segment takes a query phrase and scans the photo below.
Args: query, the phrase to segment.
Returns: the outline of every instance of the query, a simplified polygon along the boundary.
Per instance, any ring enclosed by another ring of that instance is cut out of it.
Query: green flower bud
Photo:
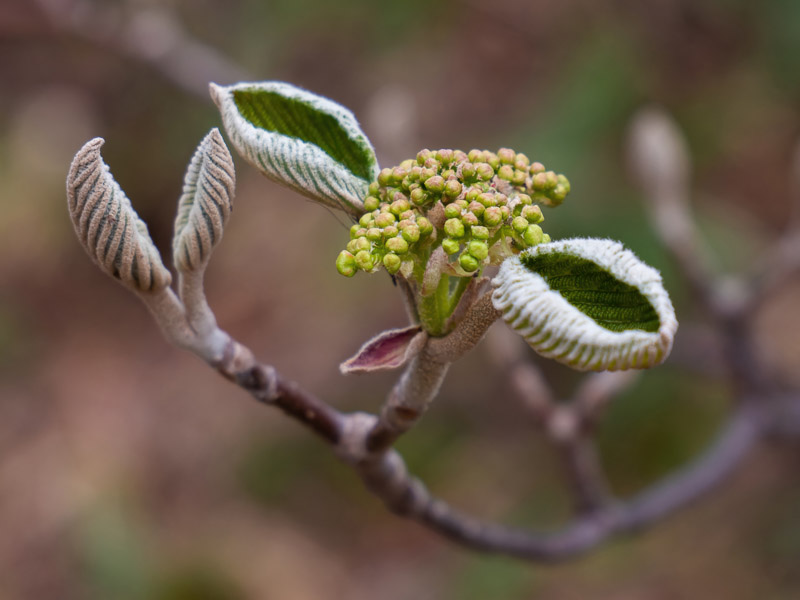
[[[410,170],[414,165],[415,164],[415,160],[409,159],[405,159],[407,160],[402,161],[399,166],[407,172],[411,171]]]
[[[392,181],[392,170],[388,168],[383,168],[380,172],[378,176],[378,182],[380,186],[385,187],[391,185]]]
[[[384,238],[388,238],[395,237],[399,231],[397,227],[391,225],[384,228],[382,232]]]
[[[410,204],[404,196],[402,199],[397,199],[391,204],[390,209],[391,213],[397,216],[406,211],[410,209]]]
[[[445,180],[456,179],[456,172],[451,168],[443,170],[440,174]]]
[[[478,196],[477,201],[485,207],[491,207],[496,206],[497,203],[495,197],[495,193],[489,192],[484,192]]]
[[[466,253],[462,253],[459,257],[459,263],[464,270],[468,272],[472,272],[476,271],[479,267],[480,263],[475,257],[470,254]]]
[[[475,177],[477,172],[475,164],[470,162],[466,162],[461,164],[461,172],[462,180],[465,181],[473,180]]]
[[[429,220],[424,217],[419,217],[416,222],[418,228],[421,236],[425,236],[430,235],[433,231],[433,226]]]
[[[523,240],[530,246],[537,245],[543,241],[543,233],[542,228],[535,224],[530,224],[522,235]]]
[[[475,186],[471,186],[465,194],[465,201],[470,202],[475,201],[481,193],[481,190]]]
[[[365,237],[360,237],[355,240],[353,240],[354,244],[354,253],[357,253],[361,251],[367,251],[371,250],[371,244],[369,240]]]
[[[468,154],[467,157],[469,161],[474,163],[476,162],[480,162],[482,157],[482,151],[477,149],[471,149]]]
[[[545,168],[543,164],[539,162],[535,162],[530,165],[529,172],[533,175],[540,173],[545,171]]]
[[[462,190],[462,185],[458,180],[453,179],[446,182],[444,190],[444,194],[450,198],[456,198],[461,194]]]
[[[445,221],[444,230],[447,235],[452,238],[460,238],[464,236],[465,232],[464,224],[462,223],[460,219],[452,218]]]
[[[388,239],[385,244],[385,245],[388,250],[397,254],[403,254],[407,252],[409,248],[408,242],[400,236],[399,236]]]
[[[367,236],[366,235],[366,229],[362,227],[360,227],[356,232],[356,236],[354,236],[358,238]]]
[[[524,186],[526,182],[527,176],[527,171],[515,170],[513,176],[511,180],[512,184],[518,186]]]
[[[547,171],[545,172],[537,173],[533,178],[533,188],[538,191],[546,191],[555,188],[558,183],[557,175],[552,171]]]
[[[352,277],[356,272],[356,261],[353,254],[343,249],[339,254],[336,260],[336,268],[339,273],[347,277]]]
[[[414,243],[418,241],[420,237],[420,230],[418,226],[414,224],[406,226],[402,231],[402,236],[406,241],[410,243]]]
[[[350,228],[349,232],[351,240],[356,238],[359,237],[358,232],[360,230],[360,226],[359,224],[355,224],[350,227]]]
[[[387,253],[383,258],[383,264],[387,271],[388,272],[393,275],[399,271],[402,261],[396,254],[392,253]]]
[[[529,223],[527,219],[521,216],[513,218],[511,225],[514,230],[519,234],[522,234],[528,227]]]
[[[371,213],[366,213],[359,218],[359,223],[362,227],[367,228],[371,227],[375,219]]]
[[[450,219],[460,217],[462,210],[461,206],[457,204],[448,204],[445,208],[444,213],[446,218]]]
[[[457,253],[460,249],[460,243],[457,239],[447,238],[442,242],[442,249],[449,255]]]
[[[525,154],[521,153],[517,153],[515,158],[514,163],[515,168],[520,170],[527,171],[530,165],[530,160]]]
[[[391,174],[391,183],[395,186],[399,186],[408,173],[406,169],[398,166],[393,168]]]
[[[551,242],[551,238],[547,233],[543,234],[542,243],[549,243]]]
[[[422,166],[428,158],[432,158],[432,153],[429,149],[424,149],[419,151],[416,157],[416,161],[418,165]]]
[[[498,150],[497,155],[501,163],[505,165],[509,165],[513,164],[516,158],[516,153],[512,150],[508,148],[502,148]]]
[[[472,226],[470,232],[473,238],[480,240],[487,240],[489,237],[489,229],[484,226]]]
[[[505,222],[510,216],[510,208],[506,205],[502,206],[499,207],[501,213],[502,218]]]
[[[364,207],[365,211],[370,212],[379,208],[380,202],[379,198],[371,195],[365,198],[364,203]]]
[[[467,208],[469,211],[479,217],[483,215],[485,209],[484,205],[476,201],[472,201],[474,202],[470,202]]]
[[[494,169],[487,163],[483,162],[476,165],[476,173],[479,179],[483,181],[487,181],[491,180],[495,173]]]
[[[437,172],[441,169],[441,164],[433,157],[427,158],[424,164],[425,168],[431,169]]]
[[[470,227],[475,226],[479,224],[479,220],[475,213],[467,212],[461,216],[461,222],[466,226]]]
[[[390,212],[382,212],[374,219],[375,225],[380,228],[384,228],[389,226],[395,223],[396,219],[395,215]]]
[[[443,191],[445,186],[445,182],[443,178],[439,175],[435,175],[425,180],[424,184],[426,189],[431,192],[439,194]]]
[[[422,188],[418,188],[411,191],[410,196],[411,200],[415,205],[420,206],[425,204],[428,200],[428,195]]]
[[[371,228],[367,230],[366,238],[374,243],[382,239],[382,235],[381,229],[375,228]]]
[[[520,204],[524,206],[526,205],[530,205],[532,204],[532,200],[530,196],[527,194],[521,193],[516,195],[519,200]]]
[[[507,181],[511,181],[514,176],[514,170],[512,166],[505,164],[498,169],[497,176],[501,179]]]
[[[467,246],[467,252],[474,257],[480,261],[484,260],[488,255],[488,245],[486,242],[477,240],[471,240]]]
[[[354,258],[355,263],[357,267],[365,271],[370,271],[374,267],[374,263],[372,255],[366,250],[362,250],[357,253]]]
[[[444,165],[448,165],[453,161],[454,157],[453,150],[447,149],[442,149],[437,151],[435,157],[440,163]]]
[[[378,196],[380,187],[379,183],[376,181],[374,181],[369,184],[368,189],[368,194],[372,196]]]
[[[498,156],[494,153],[489,152],[484,154],[484,162],[487,162],[496,172],[500,165],[501,162]]]
[[[358,239],[354,239],[350,240],[346,246],[346,250],[351,253],[354,254],[358,252],[359,251],[358,244],[358,240],[364,238],[356,238]]]
[[[504,194],[500,193],[496,193],[498,194],[495,194],[495,200],[497,205],[500,206],[504,206],[506,205],[508,201],[508,197]]]
[[[486,208],[483,217],[484,224],[489,227],[493,227],[498,225],[504,220],[502,214],[500,207],[493,206]]]
[[[542,222],[544,219],[541,209],[538,205],[527,205],[522,208],[521,216],[525,218],[528,222],[534,224]]]

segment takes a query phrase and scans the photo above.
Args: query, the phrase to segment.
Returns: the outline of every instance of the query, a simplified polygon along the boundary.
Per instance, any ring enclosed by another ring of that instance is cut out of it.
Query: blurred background
[[[670,111],[685,132],[695,162],[693,207],[722,272],[746,269],[778,237],[793,213],[792,155],[800,137],[800,4],[794,0],[536,0],[370,2],[366,0],[99,1],[5,0],[0,9],[0,599],[412,599],[786,599],[800,597],[800,459],[797,446],[761,447],[716,493],[643,535],[608,544],[585,558],[555,568],[471,553],[387,512],[317,439],[275,410],[263,408],[192,356],[167,345],[139,300],[94,268],[75,239],[65,206],[64,180],[72,156],[88,138],[105,137],[104,157],[167,258],[182,173],[197,143],[220,119],[206,92],[207,81],[284,79],[353,108],[385,166],[412,156],[421,148],[514,148],[569,176],[573,191],[564,206],[546,213],[546,232],[615,237],[663,272],[682,324],[669,363],[646,374],[614,403],[601,424],[601,451],[616,493],[627,496],[689,460],[711,439],[728,410],[732,390],[724,377],[692,368],[708,334],[682,279],[647,225],[640,195],[625,165],[624,139],[630,118],[641,106],[655,102]],[[342,378],[337,367],[372,334],[405,324],[401,300],[385,275],[341,278],[332,263],[347,239],[347,230],[333,215],[268,181],[238,158],[236,210],[208,272],[208,295],[221,325],[288,376],[343,410],[378,410],[393,375]],[[453,369],[441,396],[421,424],[400,443],[412,469],[446,500],[482,516],[528,527],[551,529],[568,518],[570,502],[556,456],[537,431],[482,345]],[[800,281],[790,281],[760,309],[755,321],[758,344],[773,375],[800,385]],[[567,396],[581,378],[566,368],[541,363],[558,393]]]

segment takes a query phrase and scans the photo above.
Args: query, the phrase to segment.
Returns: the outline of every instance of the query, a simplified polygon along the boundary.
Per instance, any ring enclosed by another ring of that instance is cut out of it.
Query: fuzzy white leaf
[[[183,192],[179,201],[173,240],[173,256],[176,267],[182,272],[202,268],[207,262],[214,247],[222,238],[224,227],[231,213],[235,184],[235,175],[233,161],[218,129],[213,128],[198,146],[190,162],[184,179]]]
[[[351,111],[332,101],[283,82],[261,82],[222,86],[211,84],[210,92],[221,113],[224,126],[236,149],[246,160],[267,176],[327,206],[358,216],[363,212],[363,200],[367,194],[368,185],[377,178],[379,169],[374,151]]]
[[[580,370],[619,370],[651,367],[663,361],[669,354],[678,323],[670,300],[658,272],[644,263],[619,243],[611,240],[578,238],[538,245],[504,261],[494,281],[493,304],[507,323],[539,353]]]
[[[68,174],[66,186],[69,212],[77,235],[84,248],[96,263],[108,274],[134,290],[148,292],[160,291],[171,284],[171,274],[163,265],[160,254],[151,240],[146,225],[133,209],[131,203],[113,177],[102,159],[100,150],[105,141],[101,138],[95,138],[84,145],[74,157]]]

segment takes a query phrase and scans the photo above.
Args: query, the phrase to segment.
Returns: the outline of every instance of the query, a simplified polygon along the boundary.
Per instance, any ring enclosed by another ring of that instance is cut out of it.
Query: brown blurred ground
[[[257,406],[193,357],[167,346],[139,302],[92,266],[74,238],[65,208],[63,182],[72,154],[91,136],[106,137],[105,159],[166,253],[184,166],[202,135],[220,120],[192,70],[183,82],[159,67],[171,42],[193,40],[229,62],[212,63],[218,83],[232,83],[234,68],[255,78],[287,80],[353,108],[387,165],[427,147],[513,147],[570,176],[574,190],[565,206],[547,215],[549,233],[617,237],[663,271],[683,325],[671,363],[648,374],[613,407],[604,424],[601,446],[616,490],[627,494],[686,461],[708,441],[723,415],[730,395],[726,381],[680,368],[692,359],[692,326],[700,321],[677,274],[645,225],[640,199],[623,167],[623,139],[628,118],[642,104],[657,101],[673,113],[686,131],[696,162],[696,205],[701,225],[725,269],[739,268],[776,238],[790,216],[790,158],[800,132],[800,8],[796,1],[518,1],[379,4],[360,0],[284,2],[122,2],[83,3],[17,1],[0,9],[0,598],[365,599],[787,599],[800,597],[800,481],[797,448],[763,449],[717,494],[640,537],[618,542],[567,566],[548,567],[471,554],[387,513],[318,441],[276,412]],[[284,373],[343,409],[377,410],[392,377],[341,378],[336,366],[374,332],[404,323],[400,301],[383,275],[343,280],[332,265],[347,232],[331,215],[263,179],[239,160],[236,211],[208,274],[209,297],[220,323]],[[566,518],[568,504],[553,455],[523,417],[500,373],[487,368],[480,348],[455,368],[437,405],[402,445],[412,467],[446,498],[481,515],[530,526],[549,526]],[[759,335],[770,369],[800,384],[800,282],[790,283],[759,315]],[[546,366],[558,389],[567,394],[578,378],[560,367]],[[126,49],[139,43],[151,60]]]

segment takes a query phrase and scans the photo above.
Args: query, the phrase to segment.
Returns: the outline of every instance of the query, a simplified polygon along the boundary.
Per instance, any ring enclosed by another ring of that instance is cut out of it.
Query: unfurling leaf
[[[386,331],[366,342],[355,355],[340,365],[340,369],[343,374],[372,372],[378,370],[387,370],[401,367],[420,351],[428,337],[419,325],[413,325],[405,328]]]
[[[617,241],[581,238],[542,244],[504,261],[494,281],[493,304],[502,314],[505,321],[539,353],[580,370],[622,370],[630,368],[647,368],[662,362],[669,354],[678,323],[670,300],[658,272],[642,262]]]
[[[183,192],[179,201],[173,240],[173,256],[176,267],[182,272],[202,268],[207,262],[214,247],[222,237],[224,228],[232,210],[232,202],[235,184],[235,175],[233,161],[218,129],[213,128],[199,145],[191,160],[184,179]]]
[[[267,176],[327,206],[358,216],[363,212],[363,200],[367,195],[368,185],[378,177],[378,165],[373,148],[351,112],[337,103],[282,82],[239,83],[225,87],[211,84],[210,92],[221,113],[225,128],[237,151],[249,162]]]
[[[140,219],[126,196],[101,158],[100,149],[104,143],[103,138],[95,138],[84,145],[74,157],[68,174],[66,186],[69,212],[79,240],[92,259],[108,274],[134,290],[146,292],[160,291],[171,284],[171,273],[164,267],[159,253],[149,235],[146,224]]]

